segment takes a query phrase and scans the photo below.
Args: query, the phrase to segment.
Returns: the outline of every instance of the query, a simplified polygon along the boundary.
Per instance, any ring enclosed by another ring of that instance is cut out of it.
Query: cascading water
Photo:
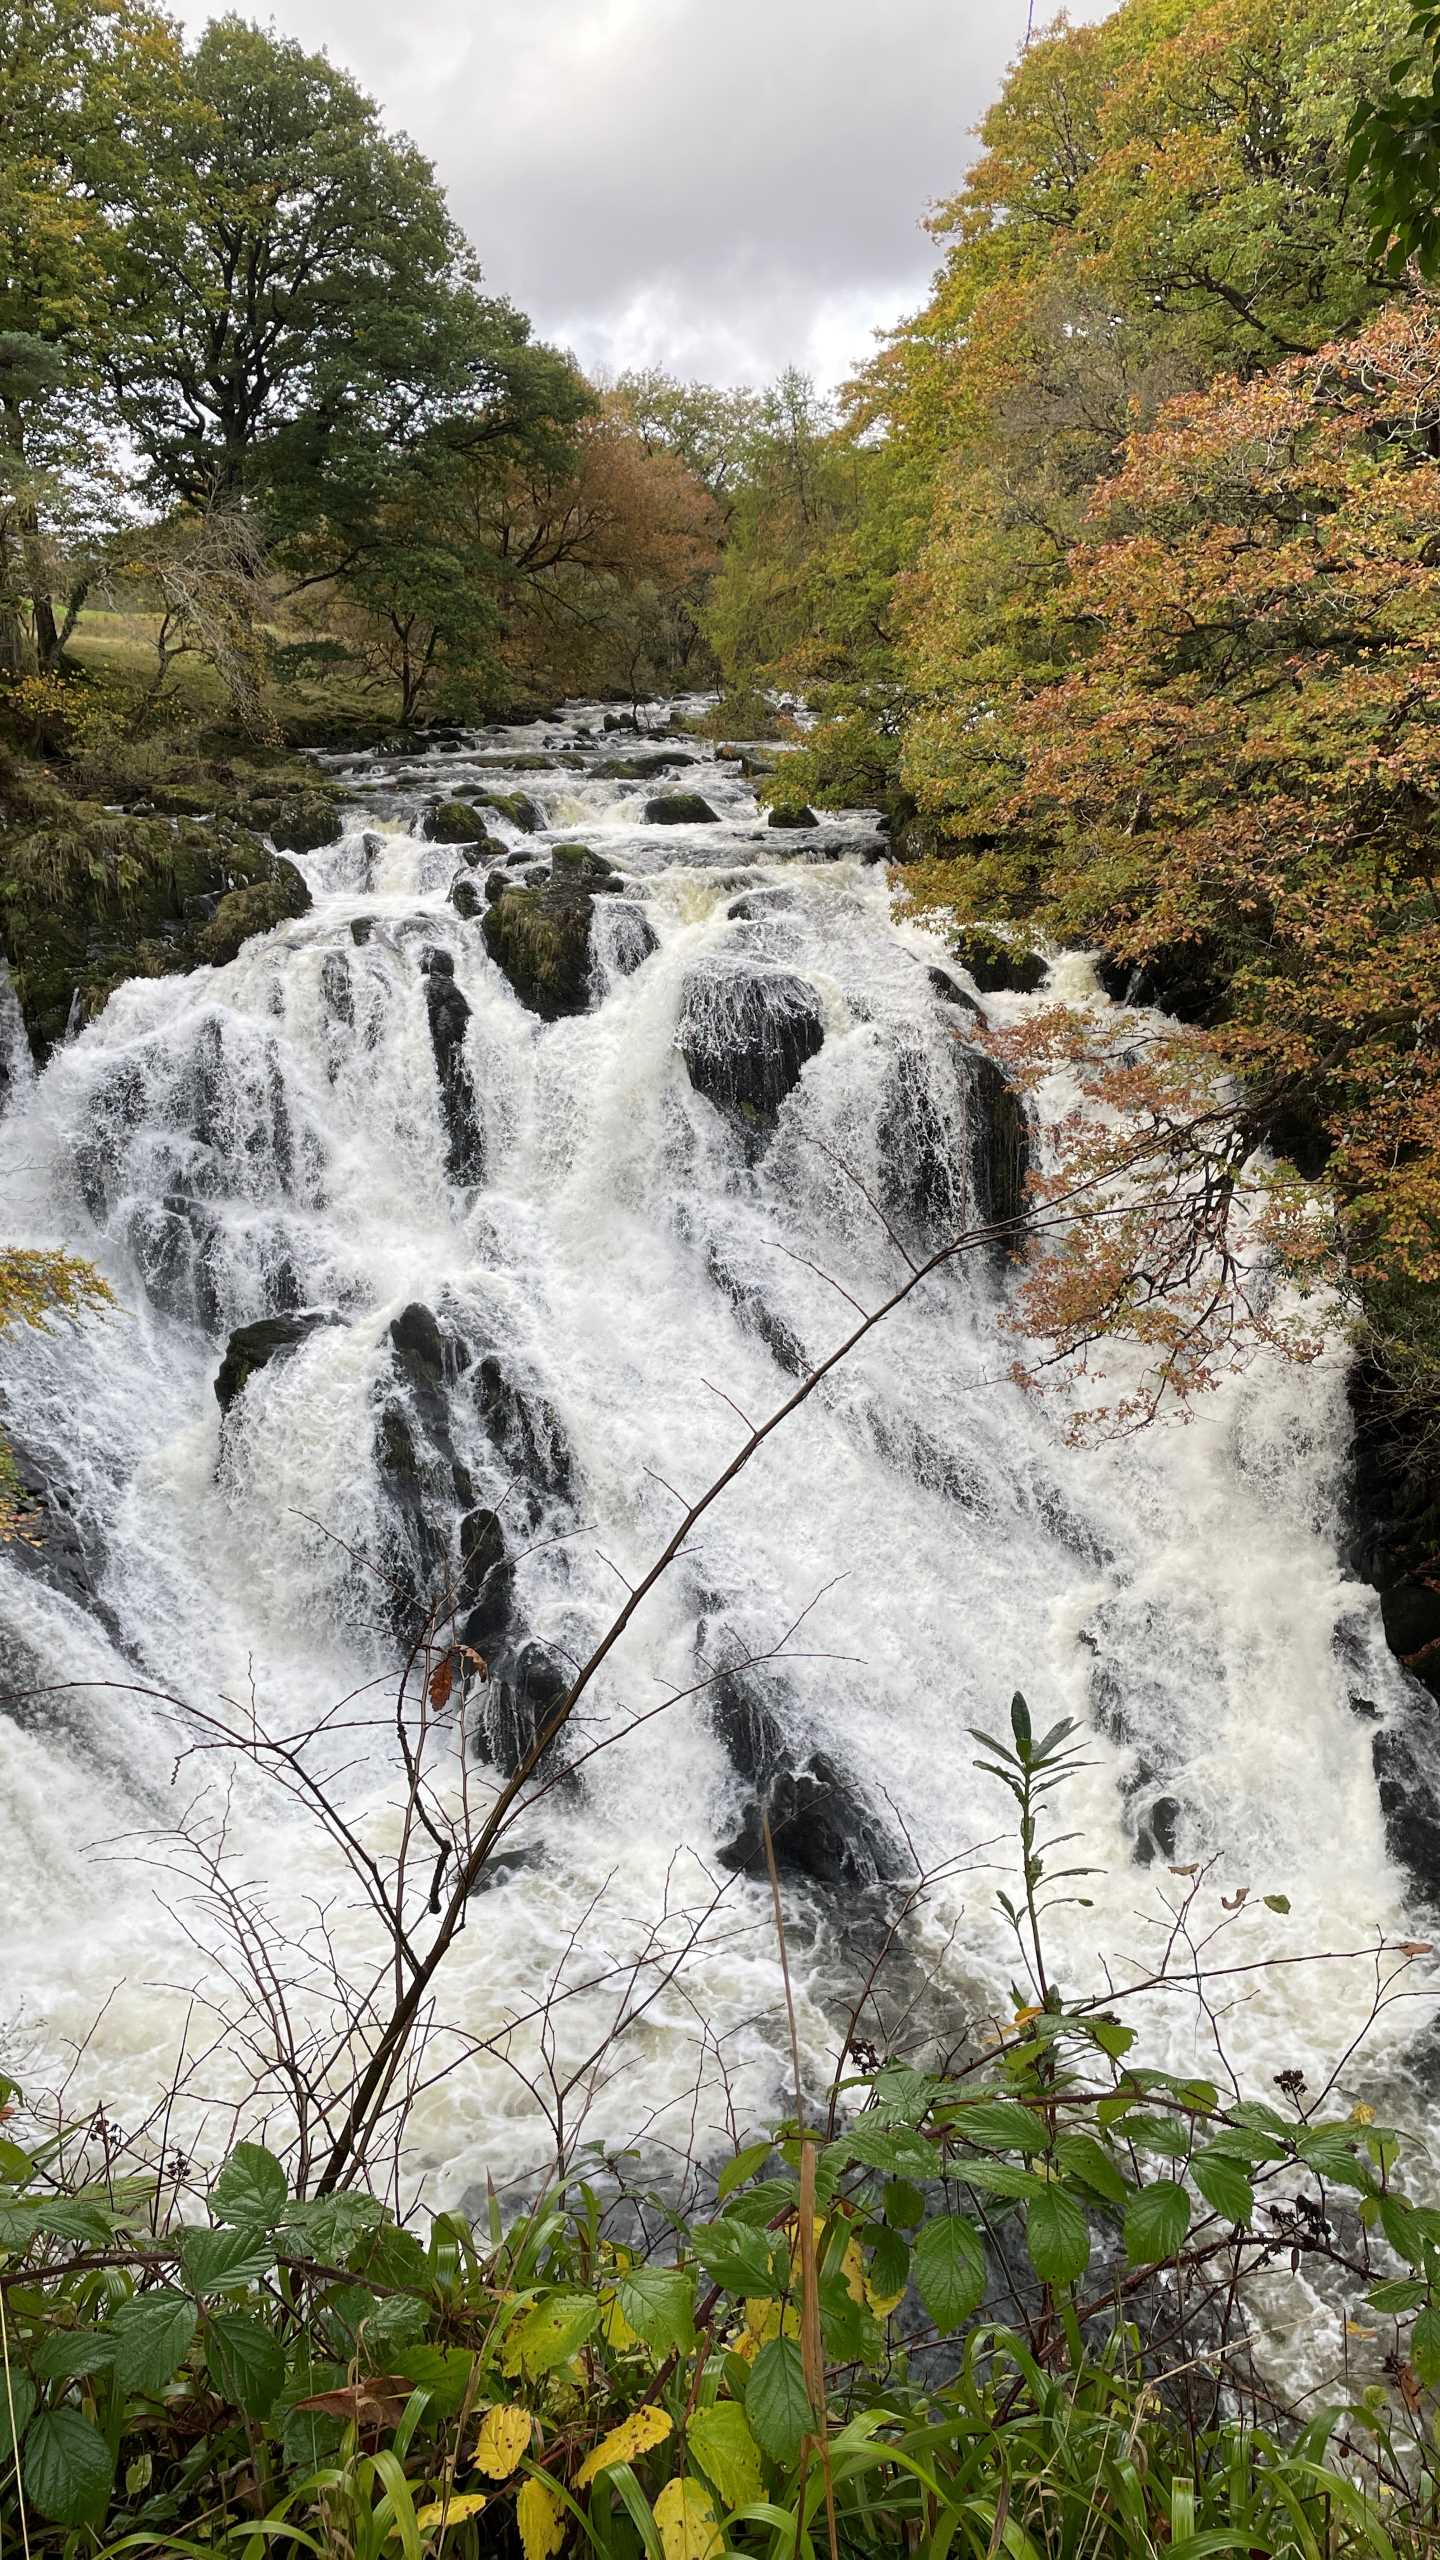
[[[0,2055],[51,2078],[84,2041],[74,2088],[133,2123],[166,2077],[192,1995],[228,2008],[209,1912],[166,1832],[225,1840],[233,1872],[295,1933],[328,1898],[331,1942],[360,1969],[374,1944],[319,1835],[248,1770],[196,1750],[184,1709],[256,1715],[274,1735],[312,1733],[333,1701],[352,1701],[316,1763],[359,1824],[385,1838],[395,1778],[393,1695],[409,1630],[447,1576],[461,1598],[453,1632],[490,1664],[464,1710],[467,1781],[483,1796],[737,1441],[901,1276],[901,1260],[1014,1198],[1024,1125],[995,1068],[963,1038],[975,998],[931,936],[900,919],[866,819],[774,834],[739,769],[682,740],[668,774],[586,771],[618,747],[584,706],[558,724],[331,765],[358,804],[342,841],[303,862],[315,903],[218,970],[126,985],[33,1084],[14,1071],[2,1140],[6,1235],[90,1254],[118,1301],[100,1321],[6,1339],[3,1420],[45,1511],[40,1545],[0,1554],[0,1922],[7,1958]],[[817,2076],[834,2064],[836,2003],[869,1887],[976,1851],[908,1924],[906,1959],[962,2017],[1007,2003],[1013,1961],[991,1907],[1006,1812],[970,1740],[1023,1685],[1039,1717],[1080,1716],[1092,1742],[1065,1808],[1096,1874],[1052,1920],[1058,1970],[1071,1983],[1135,1978],[1163,1944],[1168,1867],[1214,1857],[1219,1885],[1287,1893],[1292,1914],[1247,1914],[1246,1960],[1402,1935],[1412,1884],[1387,1854],[1374,1740],[1424,1786],[1412,1687],[1383,1648],[1374,1594],[1347,1578],[1339,1540],[1346,1442],[1343,1360],[1258,1364],[1177,1423],[1097,1451],[1067,1446],[1056,1411],[1013,1387],[998,1322],[1008,1274],[992,1257],[929,1280],[765,1446],[640,1612],[584,1703],[584,1770],[543,1798],[446,1965],[444,2017],[482,2047],[416,2100],[409,2163],[433,2202],[531,2172],[555,2144],[527,2080],[578,2072],[565,2122],[604,2143],[701,2144],[726,2115],[752,2126],[782,2107],[787,2077],[757,1809],[768,1788],[794,1910],[801,2028]],[[1246,1975],[1227,2032],[1242,2067],[1323,2077],[1364,2017],[1373,1985],[1364,1966]],[[1158,2059],[1213,2062],[1206,2018],[1176,1997],[1145,2013]],[[493,793],[481,856],[426,834],[427,804]],[[678,780],[702,788],[711,821],[646,818]],[[650,2003],[614,2054],[601,2053],[626,1991]],[[662,1961],[722,1886],[715,1913],[672,1977]],[[549,2065],[526,2018],[555,1986]],[[554,1002],[515,989],[542,962]]]

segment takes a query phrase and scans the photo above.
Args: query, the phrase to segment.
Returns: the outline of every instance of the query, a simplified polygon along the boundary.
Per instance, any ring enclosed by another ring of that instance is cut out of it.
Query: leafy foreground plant
[[[941,2074],[884,2061],[832,2092],[828,2131],[791,2124],[726,2161],[705,2220],[646,2208],[665,2243],[641,2255],[614,2235],[636,2219],[604,2164],[540,2197],[510,2231],[439,2215],[423,2240],[363,2192],[297,2198],[277,2155],[241,2142],[195,2208],[177,2155],[142,2176],[107,2169],[90,2183],[62,2173],[69,2136],[0,2148],[0,2539],[29,2553],[285,2549],[362,2556],[495,2550],[705,2560],[713,2553],[923,2549],[927,2556],[1110,2552],[1396,2554],[1432,2542],[1437,2516],[1432,2389],[1440,2379],[1440,2213],[1399,2181],[1400,2137],[1367,2119],[1307,2112],[1294,2074],[1281,2075],[1291,2113],[1131,2062],[1134,2035],[1107,2006],[1066,2002],[1046,1973],[1042,1922],[1057,1885],[1039,1838],[1040,1808],[1074,1761],[1068,1723],[1037,1740],[1018,1696],[1008,1742],[980,1737],[1020,1809],[1024,1893],[1008,1907],[1032,1989],[997,2048]],[[1378,2314],[1391,2351],[1352,2403],[1292,2424],[1249,2369],[1245,2283],[1285,2266]]]

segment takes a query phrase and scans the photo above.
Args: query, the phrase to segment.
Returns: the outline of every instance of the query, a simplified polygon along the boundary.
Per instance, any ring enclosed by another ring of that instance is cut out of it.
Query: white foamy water
[[[175,1825],[213,1849],[224,1817],[225,1874],[291,1935],[298,2015],[328,2015],[315,1915],[355,1980],[384,1958],[374,1926],[324,1837],[260,1777],[194,1745],[218,1715],[305,1737],[313,1767],[382,1855],[396,1843],[398,1648],[379,1570],[398,1533],[375,1452],[386,1412],[406,1404],[389,1328],[414,1303],[434,1310],[450,1346],[448,1445],[423,1468],[440,1548],[453,1554],[466,1503],[498,1510],[514,1569],[507,1645],[582,1660],[693,1498],[794,1383],[904,1271],[875,1203],[914,1250],[984,1211],[974,1161],[983,1103],[931,974],[940,946],[901,918],[862,816],[795,837],[769,831],[740,772],[709,757],[660,781],[587,778],[597,712],[430,756],[334,764],[358,800],[344,840],[304,862],[315,905],[219,970],[130,985],[14,1099],[0,1136],[6,1236],[90,1254],[115,1288],[113,1316],[4,1344],[4,1421],[63,1496],[92,1557],[98,1610],[0,1556],[0,1754],[0,2058],[52,2085],[82,2042],[71,2098],[139,2121],[187,2032],[194,2051],[234,2012],[218,1920]],[[1301,1369],[1268,1358],[1178,1423],[1101,1451],[1067,1446],[1060,1413],[1008,1383],[1003,1269],[974,1259],[927,1283],[764,1448],[630,1627],[585,1704],[583,1773],[521,1819],[529,1862],[476,1902],[438,1991],[446,2059],[482,2046],[421,2091],[409,2127],[408,2172],[435,2203],[533,2172],[560,2138],[687,2148],[782,2110],[788,2086],[767,1888],[718,1862],[752,1806],[715,1675],[740,1664],[795,1764],[825,1754],[882,1865],[963,1863],[904,1932],[901,1958],[949,2025],[1007,2003],[1015,1963],[994,1911],[1007,1809],[971,1742],[1023,1686],[1038,1722],[1080,1717],[1091,1747],[1064,1809],[1096,1874],[1051,1921],[1060,1978],[1096,1991],[1159,1960],[1179,1865],[1215,1858],[1206,1918],[1239,1886],[1290,1896],[1291,1916],[1246,1911],[1219,1960],[1365,1945],[1404,1929],[1409,1883],[1389,1861],[1359,1692],[1389,1722],[1411,1702],[1338,1546],[1346,1436],[1342,1351]],[[596,900],[590,1009],[549,1024],[526,1010],[446,895],[463,859],[416,832],[424,797],[489,789],[531,796],[543,829],[493,828],[517,855],[580,838],[627,875],[621,897]],[[1284,2066],[1320,2085],[1367,2013],[1374,1974],[1361,1964],[1236,1977],[1226,2041],[1261,2092]],[[727,989],[756,967],[770,995],[783,972],[821,1038],[768,1134],[696,1090],[676,1039],[723,1045]],[[866,1893],[791,1885],[802,2031],[818,2079],[833,2068],[845,1978],[862,1962]],[[463,1044],[486,1160],[478,1185],[451,1179],[421,957],[438,946],[471,1008]],[[297,1306],[336,1317],[250,1383],[222,1433],[213,1382],[231,1328]],[[487,1801],[494,1683],[454,1725],[438,1787]],[[1143,2010],[1153,2058],[1211,2069],[1210,2028],[1177,1993]],[[187,2127],[219,2146],[245,2072],[223,2039],[188,2100]],[[647,825],[652,791],[699,786],[714,825]],[[501,1444],[484,1400],[497,1379],[522,1432]],[[1392,2013],[1377,2051],[1395,2061],[1418,2013]],[[478,761],[545,749],[567,760],[539,772]],[[547,2045],[531,2013],[559,1989]]]

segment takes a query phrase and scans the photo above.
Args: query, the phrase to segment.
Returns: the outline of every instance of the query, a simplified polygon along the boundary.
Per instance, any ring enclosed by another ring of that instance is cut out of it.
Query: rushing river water
[[[321,1835],[261,1777],[201,1751],[187,1708],[303,1736],[346,1699],[312,1758],[367,1838],[392,1841],[397,1580],[458,1552],[462,1520],[493,1507],[506,1553],[484,1606],[493,1677],[467,1708],[465,1779],[482,1803],[549,1673],[584,1656],[698,1492],[795,1383],[901,1275],[888,1223],[913,1252],[985,1212],[995,1102],[931,937],[897,913],[869,819],[778,834],[737,766],[682,738],[669,776],[591,776],[588,765],[641,751],[583,706],[551,724],[330,767],[357,801],[343,839],[302,861],[314,906],[219,970],[127,985],[33,1084],[17,1073],[0,1144],[6,1236],[90,1254],[114,1286],[113,1314],[5,1344],[4,1421],[75,1527],[66,1570],[1,1557],[0,2060],[52,2086],[83,2042],[71,2095],[133,2125],[152,2104],[185,2027],[197,2052],[234,2004],[196,1855],[223,1833],[227,1876],[292,1935],[298,2005],[326,2006],[315,1913],[356,1978],[376,1950],[370,1923]],[[585,1769],[520,1823],[524,1859],[478,1901],[444,1976],[444,2022],[485,2047],[419,2095],[409,2160],[432,2202],[528,2173],[554,2149],[542,2104],[566,2078],[565,2137],[689,2148],[783,2108],[788,2080],[768,1890],[734,1851],[778,1765],[820,1772],[785,1851],[801,2033],[817,2079],[833,2067],[846,1985],[873,1949],[871,1878],[950,1867],[903,1930],[896,2007],[931,1981],[917,2017],[955,2026],[1007,2001],[1015,1965],[993,1905],[1012,1858],[1003,1801],[971,1742],[1023,1685],[1039,1719],[1078,1716],[1091,1740],[1065,1808],[1095,1874],[1050,1922],[1060,1978],[1096,1988],[1154,1965],[1184,1865],[1213,1858],[1206,1923],[1238,1887],[1290,1897],[1290,1916],[1248,1907],[1222,1945],[1227,1964],[1403,1934],[1411,1884],[1388,1857],[1371,1747],[1414,1703],[1340,1554],[1346,1439],[1343,1362],[1261,1363],[1178,1422],[1100,1451],[1067,1446],[1060,1412],[1008,1383],[1003,1266],[991,1256],[930,1280],[764,1448],[639,1613],[585,1702]],[[587,1009],[545,1022],[520,1002],[482,936],[488,873],[424,833],[427,803],[481,791],[529,794],[538,831],[489,813],[513,876],[579,839],[623,875],[594,900]],[[1242,1974],[1228,1985],[1227,2045],[1262,2089],[1285,2066],[1320,2086],[1370,2006],[1366,1964]],[[297,1308],[331,1317],[248,1381],[222,1424],[214,1380],[232,1328]],[[1178,1992],[1143,2013],[1156,2058],[1212,2067],[1211,2027]],[[190,2130],[244,2083],[224,2040],[187,2102]],[[713,821],[649,823],[652,793],[699,787]],[[744,1042],[783,1062],[779,1094],[748,1085]],[[449,1011],[449,1118],[431,1028],[438,990]],[[1067,993],[1103,1006],[1081,963],[1064,962]],[[679,1969],[660,1961],[720,1897]],[[592,2065],[625,2002],[645,2013]],[[559,1990],[547,2040],[524,2018]],[[1044,998],[986,998],[1001,1019]]]

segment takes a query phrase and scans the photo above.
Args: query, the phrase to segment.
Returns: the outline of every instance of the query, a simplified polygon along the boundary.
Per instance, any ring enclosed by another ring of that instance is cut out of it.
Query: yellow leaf
[[[733,2352],[747,2362],[753,2362],[761,2347],[780,2335],[797,2336],[799,2331],[799,2312],[794,2304],[783,2306],[777,2301],[769,2298],[746,2298],[744,2326],[732,2342]]]
[[[1351,2109],[1348,2121],[1356,2126],[1365,2126],[1375,2122],[1375,2108],[1364,2102],[1357,2102]]]
[[[483,2419],[473,2458],[476,2466],[490,2479],[501,2481],[510,2478],[530,2444],[532,2427],[531,2412],[512,2403],[490,2407]]]
[[[876,2318],[887,2319],[904,2301],[906,2289],[904,2285],[894,2291],[881,2292],[872,2280],[867,2278],[864,2289],[866,2303]]]
[[[713,2503],[703,2485],[694,2479],[676,2478],[665,2484],[654,2504],[654,2518],[660,2533],[665,2560],[708,2560],[719,2549],[721,2540]]]
[[[562,2502],[545,2481],[532,2476],[521,2486],[516,2503],[516,2519],[525,2560],[551,2560],[561,2549],[565,2532],[565,2518]]]
[[[478,2515],[489,2502],[484,2493],[471,2492],[453,2496],[447,2501],[434,2501],[417,2511],[415,2520],[419,2529],[447,2528]]]
[[[642,2343],[622,2310],[618,2295],[610,2294],[602,2298],[601,2331],[609,2345],[618,2352],[624,2352]]]
[[[852,2236],[847,2242],[841,2257],[840,2266],[849,2296],[857,2305],[864,2306],[866,2293],[862,2252],[858,2240]]]
[[[585,2459],[577,2476],[577,2487],[584,2487],[601,2472],[615,2463],[631,2461],[665,2440],[672,2433],[672,2422],[665,2412],[652,2406],[643,2406],[607,2434]]]

